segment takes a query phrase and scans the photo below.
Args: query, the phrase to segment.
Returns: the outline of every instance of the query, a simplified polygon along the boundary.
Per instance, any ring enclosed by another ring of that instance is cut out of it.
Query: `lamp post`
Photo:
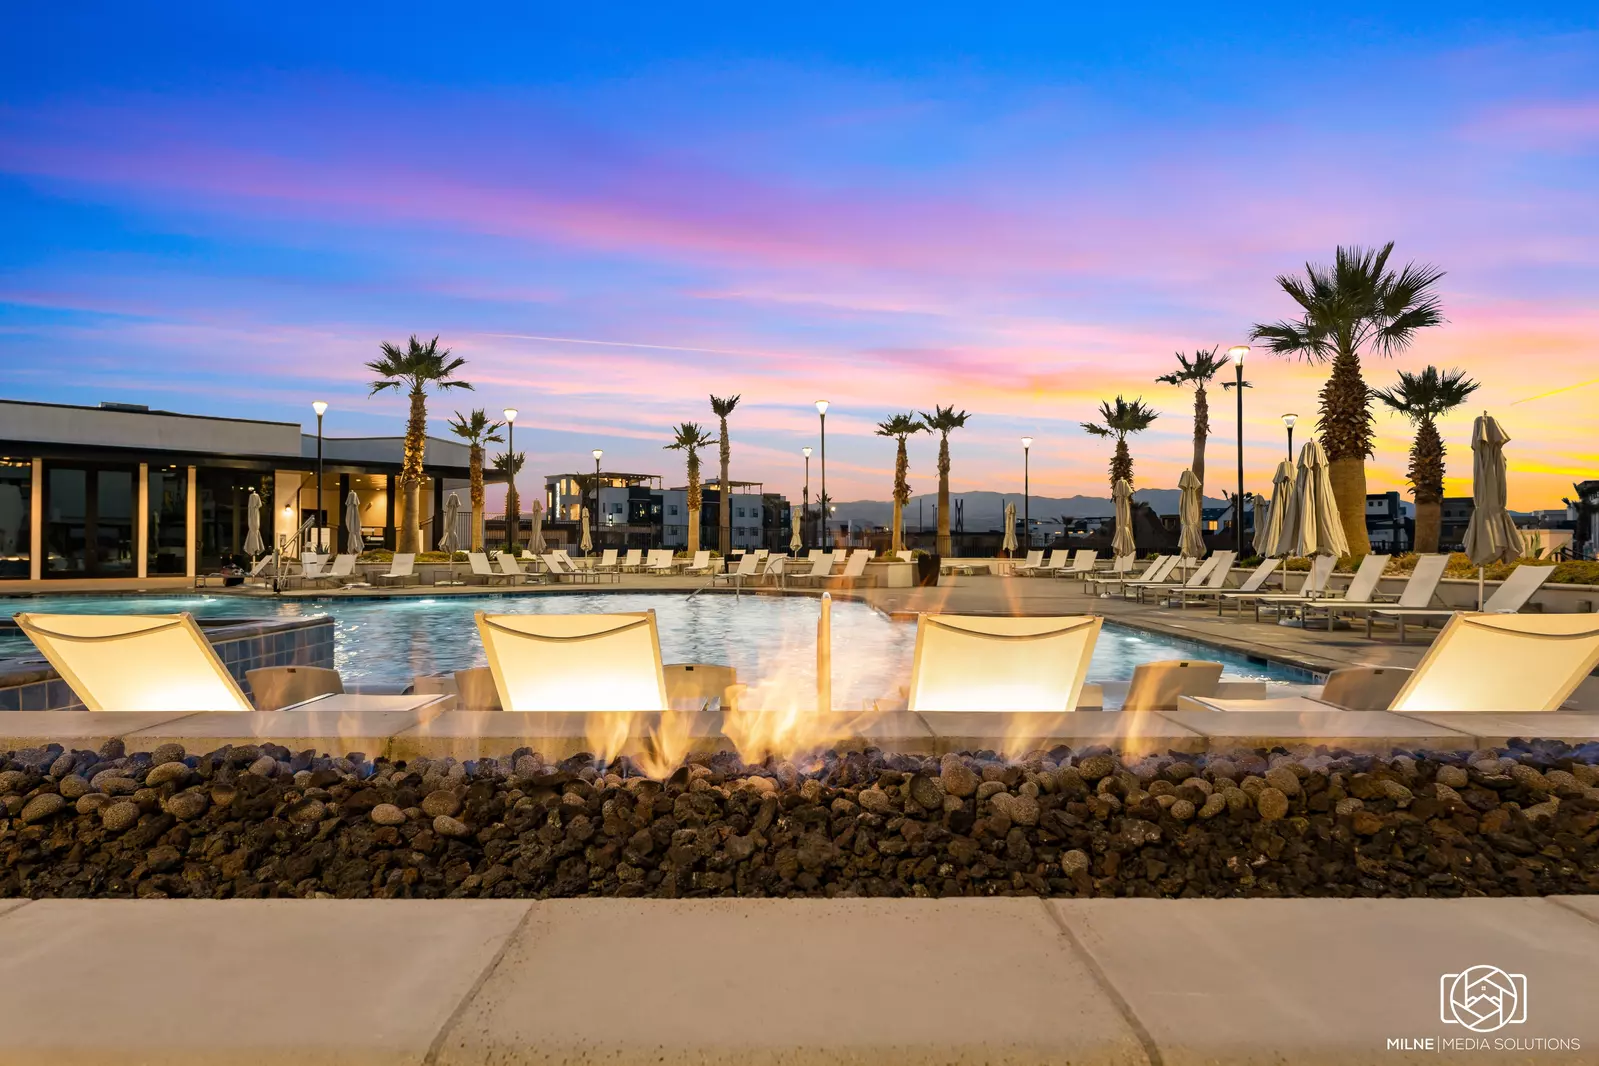
[[[1287,438],[1288,458],[1291,463],[1293,460],[1293,447],[1292,445],[1294,428],[1298,417],[1296,413],[1287,413],[1282,416],[1282,420],[1287,432]]]
[[[1025,551],[1031,551],[1030,504],[1030,448],[1034,438],[1030,436],[1023,436],[1021,440],[1024,448],[1024,517]]]
[[[328,407],[325,401],[318,400],[313,402],[312,406],[317,418],[317,446],[316,503],[317,551],[321,551],[321,534],[322,522],[321,518],[323,495],[323,418]]]
[[[591,515],[591,520],[593,524],[593,537],[594,543],[592,549],[596,553],[599,549],[599,517],[600,495],[600,463],[604,450],[596,448],[591,453],[595,461],[594,502],[594,509]]]
[[[822,531],[823,535],[818,546],[825,550],[827,543],[825,535],[828,515],[827,509],[828,499],[826,491],[825,472],[825,415],[829,406],[829,402],[825,400],[817,400],[814,404],[820,419],[820,506]]]
[[[506,542],[509,551],[515,554],[517,530],[513,524],[511,514],[511,504],[514,499],[518,504],[516,525],[519,525],[519,500],[516,493],[516,455],[514,447],[514,422],[518,414],[517,409],[508,407],[502,411],[508,430],[508,447],[507,460],[508,490],[506,500]]]
[[[1242,557],[1244,546],[1243,517],[1244,477],[1243,437],[1243,392],[1245,385],[1243,377],[1244,360],[1250,350],[1248,346],[1239,345],[1229,348],[1228,353],[1235,363],[1235,380],[1237,423],[1237,492],[1235,499],[1234,516],[1237,554]]]
[[[801,532],[802,540],[809,544],[805,528],[808,524],[809,498],[809,462],[812,452],[810,446],[802,447],[802,453],[805,460],[805,476],[802,500]]]

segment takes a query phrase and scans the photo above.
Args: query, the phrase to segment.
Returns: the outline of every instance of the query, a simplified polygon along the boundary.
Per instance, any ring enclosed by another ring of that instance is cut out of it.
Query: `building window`
[[[668,515],[675,516],[679,513],[677,504],[671,504],[667,506],[667,511]]]
[[[181,575],[186,573],[188,544],[187,523],[188,476],[186,467],[168,466],[159,468],[151,467],[148,472],[148,521],[146,545],[146,565],[148,575]]]
[[[223,468],[198,468],[197,473],[197,513],[199,528],[196,533],[198,567],[207,571],[219,568],[226,561],[241,563],[245,560],[244,546],[248,536],[248,496],[253,489],[261,497],[262,505],[258,517],[263,547],[270,552],[274,546],[274,478],[272,473]],[[362,494],[363,512],[370,505],[369,498]],[[342,509],[337,516],[342,524]],[[152,505],[155,498],[152,486]]]
[[[46,463],[44,488],[46,575],[65,577],[114,577],[135,575],[135,470],[127,467]]]
[[[32,461],[20,459],[0,459],[0,579],[26,579],[30,577],[32,514]]]

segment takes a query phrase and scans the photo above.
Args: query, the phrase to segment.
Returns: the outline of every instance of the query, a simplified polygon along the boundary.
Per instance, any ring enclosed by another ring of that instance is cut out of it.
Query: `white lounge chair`
[[[786,565],[790,559],[787,555],[774,554],[768,557],[766,564],[760,575],[760,580],[775,585],[783,583]]]
[[[354,577],[354,569],[358,556],[354,554],[339,554],[333,560],[329,569],[310,579],[319,582],[343,583],[345,587],[369,587],[366,582],[346,580]]]
[[[1280,612],[1290,612],[1299,610],[1306,604],[1312,602],[1336,602],[1346,604],[1355,604],[1371,602],[1390,557],[1382,554],[1369,554],[1363,558],[1342,595],[1297,596],[1271,600]]]
[[[1430,607],[1449,557],[1438,553],[1420,556],[1397,601],[1397,606],[1411,610]],[[1299,608],[1302,617],[1308,622],[1310,613],[1318,611],[1326,613],[1329,630],[1339,614],[1359,614],[1382,605],[1374,593],[1368,599],[1361,601],[1333,599],[1321,599],[1304,603]]]
[[[417,579],[414,569],[415,563],[415,553],[395,553],[392,558],[389,570],[384,573],[373,575],[378,582],[393,581],[403,585],[407,579]]]
[[[1236,591],[1223,593],[1218,599],[1218,615],[1222,612],[1223,605],[1231,603],[1235,605],[1237,613],[1241,616],[1243,606],[1247,603],[1254,607],[1255,621],[1260,621],[1260,612],[1263,607],[1276,612],[1281,604],[1296,604],[1323,594],[1337,561],[1335,557],[1328,555],[1319,555],[1314,558],[1312,566],[1299,590],[1293,593],[1273,593]]]
[[[1073,577],[1083,581],[1095,573],[1095,568],[1097,560],[1097,552],[1091,549],[1080,549],[1073,552],[1069,566],[1063,562],[1054,569],[1053,576],[1058,577]],[[1061,551],[1057,554],[1064,557],[1067,552]]]
[[[1517,614],[1522,609],[1553,572],[1553,566],[1518,565],[1485,602],[1480,613],[1489,614]],[[1448,609],[1397,606],[1372,609],[1366,613],[1366,636],[1371,638],[1374,619],[1392,620],[1396,623],[1399,642],[1404,644],[1407,621],[1415,619],[1447,618],[1458,612]]]
[[[624,572],[636,572],[642,568],[643,553],[641,549],[629,549],[619,566],[620,570]]]
[[[314,553],[301,553],[298,558],[300,569],[298,574],[292,574],[284,575],[284,582],[297,582],[302,585],[322,579],[325,575],[323,568],[327,562],[327,557]]]
[[[669,549],[652,549],[649,553],[649,559],[643,568],[643,572],[658,575],[664,574],[669,575],[675,572],[675,563],[673,552]]]
[[[1110,588],[1123,589],[1130,582],[1147,582],[1152,583],[1163,581],[1168,573],[1174,568],[1178,557],[1169,555],[1158,555],[1136,578],[1123,574],[1098,574],[1084,579],[1094,587],[1094,591],[1107,594]]]
[[[474,577],[482,578],[484,584],[491,584],[497,581],[509,582],[515,580],[515,576],[494,569],[489,558],[486,553],[476,552],[468,552],[468,558],[471,572]]]
[[[710,550],[700,550],[695,553],[691,562],[683,568],[683,573],[694,575],[711,575],[716,565],[712,562]]]
[[[1013,563],[1011,570],[1013,576],[1024,576],[1042,567],[1044,553],[1043,550],[1031,550],[1022,562]]]
[[[255,710],[190,613],[163,615],[131,615],[52,614],[25,612],[14,615],[15,623],[31,640],[89,711],[203,712]]]
[[[1599,663],[1599,619],[1592,614],[1505,614],[1455,613],[1385,709],[1401,713],[1487,712],[1492,713],[1552,712],[1558,710]],[[1330,700],[1291,696],[1283,699],[1247,700],[1198,699],[1191,702],[1210,710],[1242,711],[1325,710],[1334,706]],[[1352,700],[1348,690],[1333,694],[1338,700]]]
[[[860,550],[852,553],[846,562],[844,570],[839,574],[828,578],[829,583],[853,585],[863,582],[865,568],[871,557],[871,552],[867,550]]]
[[[739,586],[758,576],[758,567],[761,560],[753,553],[746,552],[740,559],[736,569],[712,575],[713,584],[720,580]]]
[[[913,712],[962,711],[991,712],[1069,712],[1076,707],[1102,621],[1098,616],[1054,617],[996,617],[923,614],[919,618],[907,708]]]
[[[1178,579],[1157,582],[1132,581],[1124,584],[1124,593],[1136,592],[1140,603],[1146,591],[1166,593],[1181,587],[1197,588],[1203,586],[1210,578],[1216,568],[1226,562],[1230,569],[1230,553],[1218,551],[1199,563],[1186,577],[1182,577],[1179,569],[1175,565],[1168,573],[1178,572]]]
[[[1196,589],[1186,588],[1176,590],[1180,607],[1185,608],[1190,598],[1200,602],[1213,598],[1219,603],[1227,591],[1217,583],[1216,572],[1213,572],[1211,580],[1207,585]],[[1238,593],[1249,594],[1258,591],[1275,571],[1280,560],[1275,558],[1262,560],[1238,587]],[[1227,575],[1223,572],[1221,580],[1225,581]]]
[[[825,552],[813,552],[810,557],[811,565],[810,570],[802,574],[788,574],[789,580],[802,583],[819,582],[826,579],[831,575],[834,559],[834,554]]]
[[[658,712],[669,708],[654,613],[557,615],[547,614],[488,615],[480,611],[475,617],[502,707],[507,711]]]
[[[1179,697],[1208,696],[1216,694],[1223,668],[1222,663],[1207,661],[1172,660],[1141,663],[1136,668],[1122,707],[1122,711],[1150,711],[1177,710]]]
[[[566,581],[570,583],[581,583],[598,582],[601,575],[595,571],[573,567],[570,561],[555,553],[547,553],[541,557],[549,575],[555,581]]]
[[[596,572],[615,572],[618,567],[618,549],[605,549],[600,559],[590,568]]]
[[[508,577],[510,584],[525,584],[534,580],[536,575],[523,570],[517,557],[508,552],[501,552],[497,558],[501,572]]]

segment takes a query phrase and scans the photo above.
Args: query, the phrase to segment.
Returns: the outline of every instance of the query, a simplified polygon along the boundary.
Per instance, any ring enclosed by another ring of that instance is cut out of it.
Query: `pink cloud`
[[[1493,108],[1464,128],[1463,135],[1470,140],[1513,149],[1561,152],[1587,152],[1599,147],[1599,99],[1535,102]]]

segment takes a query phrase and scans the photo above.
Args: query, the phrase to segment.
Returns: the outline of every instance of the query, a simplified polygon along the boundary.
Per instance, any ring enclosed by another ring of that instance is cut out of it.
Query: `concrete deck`
[[[1591,1063],[1599,1043],[1591,960],[1599,955],[1599,908],[1592,899],[1154,901],[1150,900],[526,901],[0,901],[0,1064],[134,1062],[228,1066],[233,1063],[614,1064],[1004,1063],[1094,1064],[1551,1063]],[[1526,1021],[1479,1035],[1440,1019],[1440,978],[1480,964],[1526,976]]]

